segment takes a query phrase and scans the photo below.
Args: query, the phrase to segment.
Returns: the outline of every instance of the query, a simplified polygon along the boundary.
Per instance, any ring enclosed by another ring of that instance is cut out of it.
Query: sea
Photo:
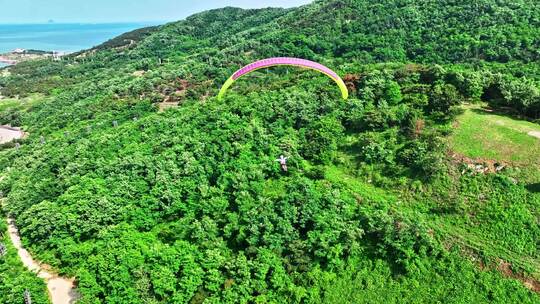
[[[96,24],[63,24],[50,23],[46,24],[0,24],[0,54],[8,52],[18,48],[25,49],[31,49],[49,51],[74,52],[93,47],[102,43],[123,33],[147,26],[157,25],[157,23],[118,23]],[[5,64],[0,63],[0,67],[5,66]]]

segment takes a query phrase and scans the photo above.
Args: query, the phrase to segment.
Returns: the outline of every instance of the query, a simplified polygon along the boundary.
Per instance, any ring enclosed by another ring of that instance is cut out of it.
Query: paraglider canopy
[[[348,98],[348,90],[344,82],[339,75],[327,67],[321,64],[308,60],[296,58],[284,57],[277,57],[275,58],[269,58],[254,62],[238,70],[225,82],[220,91],[218,97],[221,100],[230,86],[238,79],[243,76],[259,69],[275,66],[285,65],[294,66],[311,69],[323,73],[335,81],[341,91],[343,100]]]

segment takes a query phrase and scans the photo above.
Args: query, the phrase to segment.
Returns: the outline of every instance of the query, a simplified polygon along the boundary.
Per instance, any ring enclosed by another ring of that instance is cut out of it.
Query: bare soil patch
[[[540,131],[530,131],[532,132],[528,132],[528,135],[535,137],[539,139],[540,139]]]
[[[24,137],[26,135],[25,134],[22,130],[8,126],[0,126],[0,144],[2,144],[10,142],[16,139],[20,139]]]
[[[497,265],[497,270],[501,272],[504,276],[519,280],[520,281],[524,284],[524,286],[533,291],[537,293],[540,293],[540,281],[534,279],[529,277],[527,277],[522,274],[513,271],[511,263],[501,260],[500,259],[498,267]]]
[[[510,162],[500,161],[482,158],[471,158],[458,153],[453,152],[448,154],[454,162],[454,163],[466,165],[467,168],[477,173],[484,174],[491,174],[499,172],[512,165]]]

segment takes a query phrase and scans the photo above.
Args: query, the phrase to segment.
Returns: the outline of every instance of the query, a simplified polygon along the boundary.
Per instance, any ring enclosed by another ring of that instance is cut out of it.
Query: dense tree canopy
[[[0,151],[0,164],[4,177],[0,184],[7,201],[3,211],[15,217],[24,241],[33,254],[64,274],[76,276],[83,303],[335,303],[349,297],[351,302],[412,302],[539,303],[540,298],[516,279],[538,275],[540,229],[538,223],[540,196],[513,182],[511,173],[476,176],[448,159],[446,139],[461,103],[489,102],[493,107],[511,107],[516,114],[538,119],[540,114],[540,70],[535,66],[540,58],[540,6],[534,1],[494,1],[324,0],[296,9],[245,10],[228,8],[201,13],[178,22],[126,34],[97,48],[64,57],[61,62],[31,61],[10,68],[10,76],[0,77],[1,94],[12,97],[39,96],[42,100],[29,106],[7,108],[0,113],[0,122],[21,125],[30,133],[18,150],[6,145]],[[214,98],[222,82],[239,67],[255,59],[274,56],[295,56],[319,61],[340,72],[351,91],[351,99],[344,103],[330,79],[311,72],[278,68],[257,73],[238,82],[222,102]],[[500,259],[511,261],[516,274],[504,277],[496,267]],[[159,113],[156,103],[178,101],[179,107]],[[289,172],[282,172],[275,159],[281,155],[289,157]],[[9,293],[0,293],[0,302],[19,303]]]

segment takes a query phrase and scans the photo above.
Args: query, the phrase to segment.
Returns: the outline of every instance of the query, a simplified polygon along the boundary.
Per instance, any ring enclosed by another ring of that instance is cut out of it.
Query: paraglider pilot
[[[283,171],[286,172],[288,171],[287,164],[288,157],[284,157],[282,154],[279,159],[276,159],[280,164]]]

